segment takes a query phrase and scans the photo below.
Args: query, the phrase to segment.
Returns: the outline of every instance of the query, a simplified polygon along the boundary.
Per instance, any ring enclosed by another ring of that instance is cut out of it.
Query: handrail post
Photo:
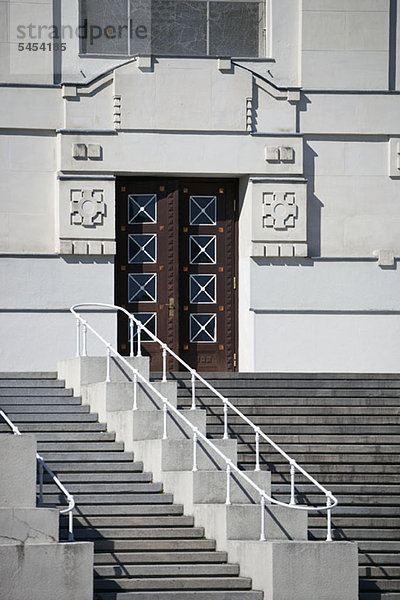
[[[137,355],[138,357],[142,356],[141,347],[141,323],[138,322],[137,325]]]
[[[82,356],[86,357],[87,355],[87,326],[85,320],[82,325],[82,338],[83,336],[82,344],[83,348],[82,349]]]
[[[69,533],[68,536],[68,540],[69,542],[73,542],[74,541],[73,524],[73,511],[71,510],[68,514],[68,529]]]
[[[191,376],[191,385],[192,397],[192,401],[191,410],[196,410],[196,398],[195,379],[195,374],[193,370],[192,369]]]
[[[134,382],[134,394],[133,405],[133,409],[135,412],[138,408],[137,399],[137,395],[138,379],[137,372],[135,372],[134,375],[133,384]]]
[[[193,434],[193,464],[192,471],[194,472],[198,471],[197,460],[197,443],[198,439],[197,432],[198,431],[197,428],[195,428]]]
[[[332,529],[331,512],[331,508],[332,502],[331,497],[329,492],[326,497],[327,515],[327,536],[326,541],[331,542],[332,540]]]
[[[110,345],[107,345],[107,355],[106,374],[106,381],[107,383],[111,381],[110,376],[110,368],[111,354],[111,350]]]
[[[290,465],[290,470],[291,486],[290,501],[290,505],[293,505],[292,506],[296,504],[295,495],[295,477],[296,471],[295,462],[291,460]]]
[[[255,437],[256,457],[255,472],[260,471],[260,453],[259,449],[260,437],[260,430],[256,428]]]
[[[130,337],[130,357],[134,357],[134,322],[132,317],[131,315],[129,319]]]
[[[162,357],[163,369],[162,382],[167,382],[167,348],[165,344],[162,347]]]
[[[80,320],[78,317],[76,320],[76,357],[80,357],[81,355],[81,325]]]
[[[224,401],[223,411],[224,415],[224,431],[223,438],[224,440],[228,439],[228,405],[225,399]]]
[[[262,493],[260,500],[261,514],[261,524],[260,541],[266,541],[265,528],[265,497]]]
[[[226,500],[225,504],[227,505],[231,505],[231,467],[229,461],[226,466]]]
[[[163,440],[167,440],[168,438],[167,427],[167,423],[168,409],[166,401],[164,401],[163,406]]]
[[[43,504],[43,487],[44,469],[43,464],[41,460],[38,461],[39,465],[39,500],[40,504]]]

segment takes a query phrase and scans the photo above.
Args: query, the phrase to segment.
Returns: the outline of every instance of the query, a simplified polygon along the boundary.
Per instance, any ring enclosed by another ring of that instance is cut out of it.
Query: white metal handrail
[[[110,382],[110,365],[111,353],[133,372],[134,396],[133,410],[137,410],[137,387],[138,379],[148,387],[163,403],[164,419],[164,426],[163,439],[167,439],[167,422],[168,410],[176,415],[193,431],[193,471],[197,471],[197,458],[196,454],[198,439],[202,439],[226,463],[227,483],[227,496],[226,503],[230,505],[230,475],[233,470],[260,494],[261,514],[261,531],[260,540],[265,540],[265,502],[268,501],[274,504],[298,510],[315,511],[327,511],[327,541],[332,541],[331,514],[332,509],[338,504],[337,498],[328,490],[318,482],[303,468],[274,442],[226,398],[155,335],[136,318],[124,308],[115,305],[100,303],[82,303],[73,306],[70,310],[76,318],[77,334],[76,352],[77,356],[87,356],[87,331],[89,330],[105,345],[107,354],[107,368],[106,381]],[[87,309],[91,307],[105,308],[124,313],[129,318],[130,334],[130,356],[134,357],[134,324],[137,329],[137,356],[142,356],[141,345],[142,331],[162,347],[163,369],[162,382],[167,381],[167,352],[171,355],[191,373],[192,389],[192,410],[196,410],[195,384],[196,378],[221,399],[224,405],[224,434],[223,439],[228,439],[228,408],[233,410],[255,431],[256,451],[256,460],[255,471],[260,471],[259,448],[260,436],[282,455],[290,463],[291,490],[289,503],[282,502],[270,496],[256,484],[227,457],[176,408],[135,368],[82,317],[77,311],[83,308]],[[300,472],[326,496],[326,505],[316,506],[295,504],[295,477],[296,469]]]
[[[73,511],[75,507],[75,501],[73,496],[68,491],[51,469],[40,454],[36,453],[36,457],[39,467],[39,495],[40,503],[43,504],[43,483],[44,469],[50,475],[53,481],[64,495],[68,502],[68,507],[60,511],[60,514],[68,514],[68,541],[74,541],[73,526]],[[6,423],[11,429],[14,435],[22,435],[18,428],[9,418],[4,411],[0,409],[0,415]]]

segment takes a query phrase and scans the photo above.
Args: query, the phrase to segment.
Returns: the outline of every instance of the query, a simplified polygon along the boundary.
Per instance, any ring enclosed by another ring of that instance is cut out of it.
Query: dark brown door
[[[116,303],[125,307],[138,318],[164,342],[192,366],[202,371],[233,371],[236,367],[236,246],[235,207],[237,195],[237,181],[228,180],[125,179],[117,180],[117,253],[115,277]],[[151,370],[160,370],[162,365],[160,346],[143,337],[143,353],[151,355]],[[129,347],[129,329],[126,317],[120,316],[118,324],[118,343],[120,352],[127,354]],[[179,370],[179,365],[169,358],[168,369]]]

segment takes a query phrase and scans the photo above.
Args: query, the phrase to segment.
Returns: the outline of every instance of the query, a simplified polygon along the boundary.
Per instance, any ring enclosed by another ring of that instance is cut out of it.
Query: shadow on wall
[[[318,155],[305,141],[304,146],[304,172],[305,176],[308,181],[307,192],[308,211],[307,228],[308,252],[309,256],[316,257],[321,256],[321,213],[324,205],[315,194],[315,159]]]

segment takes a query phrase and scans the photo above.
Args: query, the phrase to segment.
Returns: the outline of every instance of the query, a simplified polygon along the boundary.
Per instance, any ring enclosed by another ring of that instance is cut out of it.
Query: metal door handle
[[[174,298],[172,297],[170,297],[169,300],[169,315],[170,317],[174,316],[174,312],[175,306]]]

